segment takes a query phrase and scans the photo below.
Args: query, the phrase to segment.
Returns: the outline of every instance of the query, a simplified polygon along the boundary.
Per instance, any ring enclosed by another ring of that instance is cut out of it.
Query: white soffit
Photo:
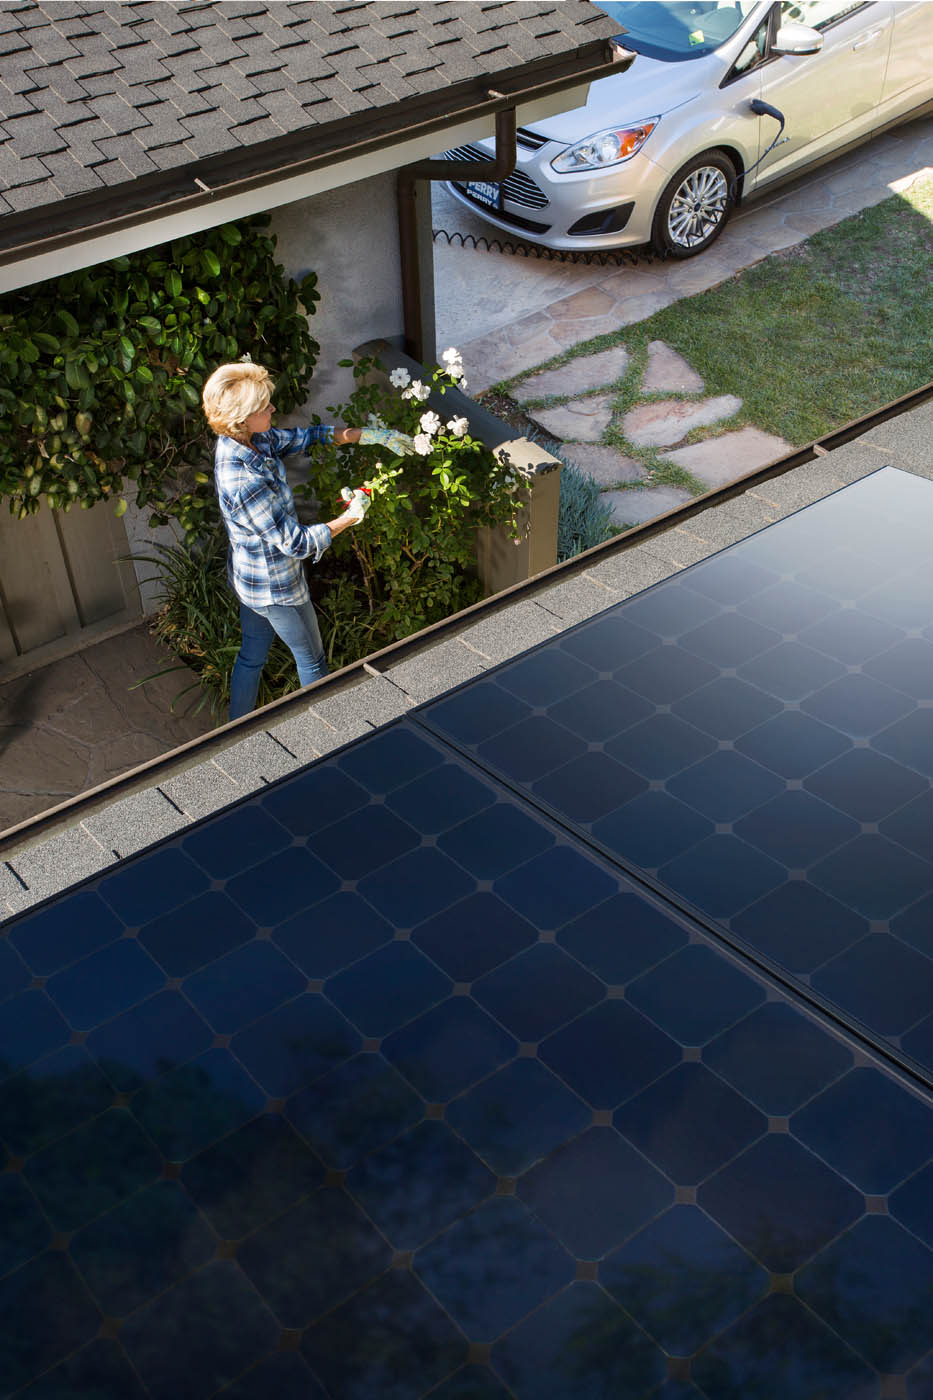
[[[494,115],[487,115],[293,177],[277,180],[228,197],[221,194],[201,205],[174,213],[157,214],[113,233],[93,234],[74,244],[24,258],[0,267],[0,293],[11,291],[273,208],[298,201],[441,153],[445,149],[494,135]],[[520,105],[516,114],[521,127],[585,104],[589,83]],[[114,189],[114,216],[119,217],[119,189]]]

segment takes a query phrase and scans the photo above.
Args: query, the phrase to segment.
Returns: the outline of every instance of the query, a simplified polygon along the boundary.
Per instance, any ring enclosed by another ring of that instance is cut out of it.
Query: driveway
[[[701,292],[779,250],[804,241],[812,234],[905,189],[933,167],[933,116],[903,126],[793,182],[771,196],[741,208],[710,252],[684,262],[626,258],[621,265],[571,264],[448,244],[442,235],[434,239],[438,348],[455,345],[462,351],[472,394],[536,367],[575,344],[644,319],[682,297]],[[509,238],[456,202],[440,184],[433,185],[434,229],[491,239]]]

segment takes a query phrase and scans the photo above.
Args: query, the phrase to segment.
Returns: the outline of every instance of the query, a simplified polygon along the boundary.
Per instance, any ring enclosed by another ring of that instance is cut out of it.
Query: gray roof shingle
[[[459,106],[458,86],[515,71],[517,87],[524,68],[555,56],[573,59],[584,48],[590,66],[608,56],[601,48],[617,26],[589,0],[528,0],[410,3],[406,0],[279,0],[272,2],[168,3],[164,0],[0,0],[0,142],[4,193],[14,207],[46,206],[68,226],[81,229],[76,192],[101,193],[155,169],[155,152],[164,168],[198,164],[196,174],[211,181],[203,163],[240,149],[250,154],[249,174],[263,174],[294,158],[293,143],[303,130],[323,139],[327,125],[339,123],[330,150],[342,147],[355,115],[370,120],[378,113],[386,134],[412,120],[404,104],[421,113],[426,98]],[[25,239],[15,214],[0,220],[0,247],[14,248]],[[193,191],[174,176],[171,189],[153,188],[151,206]],[[106,218],[113,202],[100,200],[101,208],[88,211],[84,226]],[[36,168],[36,162],[61,152],[71,156]],[[73,173],[74,162],[90,173],[79,181]],[[82,136],[82,125],[93,119],[93,137]],[[14,194],[24,186],[31,192],[22,200]]]

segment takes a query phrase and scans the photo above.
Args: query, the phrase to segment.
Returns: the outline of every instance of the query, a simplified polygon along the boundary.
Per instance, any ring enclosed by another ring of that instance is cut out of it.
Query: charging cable
[[[751,110],[755,115],[762,116],[767,115],[779,122],[779,129],[775,138],[758,159],[746,170],[742,176],[737,175],[731,183],[729,190],[729,197],[731,201],[735,200],[737,187],[740,179],[744,179],[754,171],[776,146],[779,142],[785,126],[785,118],[782,112],[775,107],[760,99],[756,98],[750,101],[749,105]]]

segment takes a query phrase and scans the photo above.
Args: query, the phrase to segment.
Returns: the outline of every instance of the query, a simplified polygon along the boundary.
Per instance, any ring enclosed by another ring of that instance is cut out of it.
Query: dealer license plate
[[[499,202],[499,189],[497,184],[490,182],[468,182],[465,187],[467,195],[481,203],[491,207],[497,207]]]

